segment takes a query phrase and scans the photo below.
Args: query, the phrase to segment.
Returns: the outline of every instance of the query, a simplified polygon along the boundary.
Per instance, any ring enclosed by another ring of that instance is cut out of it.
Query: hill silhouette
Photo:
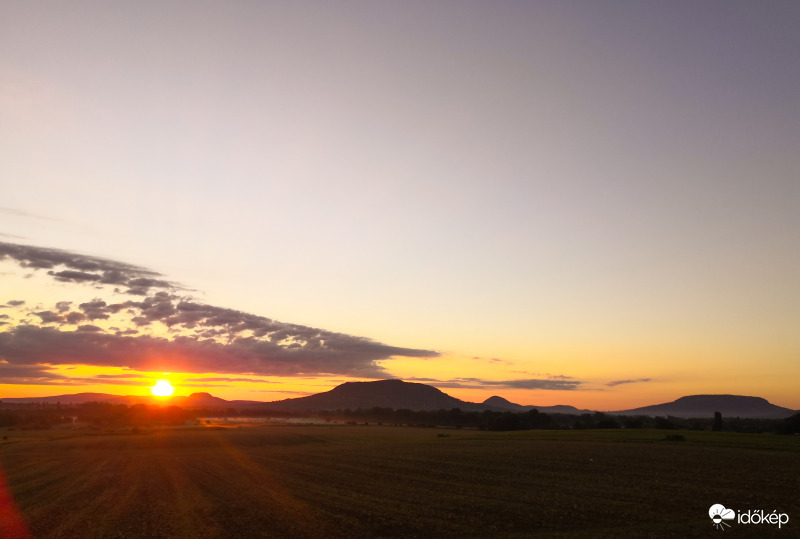
[[[380,407],[398,409],[408,409],[416,411],[459,408],[463,410],[483,410],[488,408],[480,404],[463,401],[446,394],[435,387],[419,383],[406,382],[396,379],[369,382],[348,382],[340,385],[329,391],[309,396],[265,403],[266,407],[282,411],[321,410],[367,408]]]
[[[224,399],[213,396],[206,392],[202,392],[198,393],[194,393],[186,397],[174,397],[170,399],[169,404],[189,409],[196,408],[220,408],[230,406],[231,402]]]
[[[671,416],[688,418],[693,417],[713,417],[715,412],[719,412],[725,417],[758,418],[771,418],[775,419],[788,417],[797,412],[788,408],[777,406],[760,397],[729,395],[695,395],[682,397],[672,402],[611,413],[619,415],[626,415]]]
[[[544,413],[579,414],[592,412],[590,410],[578,409],[572,406],[564,405],[543,406],[531,405],[522,405],[511,402],[504,398],[497,396],[491,396],[482,403],[495,409],[519,412],[523,412],[534,409]]]

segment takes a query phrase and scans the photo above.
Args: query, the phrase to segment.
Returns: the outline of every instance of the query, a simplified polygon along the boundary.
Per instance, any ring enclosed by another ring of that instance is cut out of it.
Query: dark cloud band
[[[152,287],[174,289],[178,286],[163,279],[156,279],[161,276],[156,272],[137,266],[107,259],[72,253],[62,250],[0,242],[0,260],[10,258],[25,268],[51,270],[47,273],[57,280],[64,282],[87,283],[87,282],[128,287],[127,293],[141,295],[147,294]]]
[[[144,297],[112,303],[99,298],[81,303],[61,300],[48,310],[28,311],[33,317],[0,333],[0,360],[19,366],[78,364],[182,372],[286,376],[335,374],[371,378],[385,377],[387,373],[378,362],[397,356],[412,357],[437,357],[439,352],[391,346],[365,338],[282,322],[236,310],[203,304],[179,293],[182,289],[149,270],[115,261],[49,249],[0,242],[0,258],[10,258],[23,267],[45,269],[51,278],[76,284],[123,285],[128,290],[113,290]],[[22,308],[22,299],[7,302],[8,307]],[[171,336],[163,338],[164,329]]]
[[[459,378],[448,380],[442,380],[427,378],[412,378],[408,380],[414,381],[430,383],[440,388],[444,387],[449,388],[480,389],[519,389],[542,390],[576,390],[581,389],[583,382],[575,380],[559,379],[529,379],[507,380],[498,381],[473,378]]]

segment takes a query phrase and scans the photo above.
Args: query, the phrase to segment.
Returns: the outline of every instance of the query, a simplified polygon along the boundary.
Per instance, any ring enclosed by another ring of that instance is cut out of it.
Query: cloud
[[[0,360],[0,384],[23,385],[76,385],[71,378],[55,373],[47,366],[26,364],[20,365],[10,363],[6,361]]]
[[[302,391],[282,390],[274,390],[270,389],[268,390],[261,390],[261,392],[272,393],[288,394],[292,395],[307,396],[312,395],[315,393]]]
[[[0,258],[10,258],[24,268],[48,269],[42,273],[56,280],[81,286],[86,283],[114,288],[111,296],[78,303],[62,299],[49,309],[30,311],[25,321],[8,327],[0,334],[0,359],[16,365],[59,365],[78,364],[129,368],[134,370],[256,375],[261,376],[301,376],[340,375],[369,378],[387,378],[387,372],[379,362],[399,356],[423,358],[440,356],[436,351],[390,346],[369,339],[275,320],[237,310],[200,303],[155,272],[120,262],[61,251],[0,242]],[[22,308],[23,299],[6,303],[11,307]],[[139,300],[120,295],[121,293],[143,295]],[[118,289],[114,285],[123,285],[128,290]]]
[[[0,384],[21,385],[39,385],[72,386],[101,383],[107,385],[130,385],[141,386],[143,378],[149,379],[150,377],[137,374],[130,374],[108,375],[102,374],[89,377],[77,378],[65,376],[57,373],[48,366],[38,365],[17,365],[0,360]]]
[[[128,374],[103,374],[95,375],[94,378],[99,379],[140,379],[145,378],[149,379],[151,377],[139,374],[132,373]]]
[[[35,312],[34,314],[39,317],[43,323],[60,322],[61,320],[61,316],[51,311],[41,311],[39,312]]]
[[[48,274],[54,277],[58,280],[67,282],[72,281],[76,282],[99,281],[102,279],[102,275],[72,270],[65,270],[58,272],[48,272]]]
[[[81,332],[104,332],[104,330],[98,326],[94,325],[86,324],[88,325],[82,325],[78,327],[76,331]]]
[[[74,325],[81,321],[86,320],[86,315],[82,313],[76,312],[70,312],[64,316],[62,320],[67,321],[65,322]]]
[[[105,301],[97,299],[93,301],[79,304],[79,308],[83,311],[83,315],[91,320],[104,319],[108,319],[110,316],[106,309],[107,305]]]
[[[230,344],[220,343],[213,340],[179,336],[169,339],[145,335],[132,337],[112,335],[95,330],[61,331],[55,328],[29,325],[21,325],[0,334],[0,357],[13,364],[82,364],[100,366],[125,367],[140,371],[205,372],[283,376],[340,374],[372,378],[386,377],[386,371],[374,362],[394,356],[432,355],[436,352],[393,347],[356,337],[332,334],[291,346],[249,338],[234,339]]]
[[[641,378],[639,379],[634,379],[618,380],[609,382],[605,385],[609,387],[613,387],[618,385],[634,383],[646,382],[650,382],[652,380],[649,378]]]
[[[533,389],[556,390],[574,390],[578,389],[582,382],[573,380],[533,379],[523,379],[519,380],[513,380],[498,382],[495,384],[485,384],[488,385],[495,385],[499,387],[510,389]]]
[[[499,363],[509,365],[513,365],[513,362],[494,357],[489,358],[478,356],[473,356],[472,359],[479,361],[485,361],[491,363]]]
[[[146,294],[150,288],[161,288],[178,289],[178,286],[165,280],[155,278],[162,276],[156,272],[137,266],[102,258],[72,253],[61,250],[0,242],[0,261],[9,258],[20,264],[23,268],[40,269],[49,269],[47,274],[62,282],[88,283],[86,282],[124,286],[128,287],[127,293],[141,295]]]
[[[243,382],[264,384],[265,383],[279,383],[261,379],[248,378],[234,377],[204,377],[202,378],[188,378],[184,380],[187,382]]]
[[[526,389],[549,390],[578,390],[583,383],[582,381],[559,379],[528,379],[506,380],[499,381],[474,378],[459,378],[447,380],[440,380],[428,378],[410,378],[409,381],[429,383],[438,387],[476,389],[490,388],[495,389]]]
[[[189,388],[211,388],[230,387],[234,387],[230,384],[218,383],[181,383],[179,386]]]

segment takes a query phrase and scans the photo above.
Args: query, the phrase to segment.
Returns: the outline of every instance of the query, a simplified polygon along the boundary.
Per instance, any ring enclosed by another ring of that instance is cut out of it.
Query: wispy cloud
[[[107,380],[118,379],[148,379],[152,377],[134,373],[130,373],[128,374],[102,374],[96,375],[92,378],[99,379]]]
[[[177,285],[158,278],[159,273],[137,266],[102,258],[72,253],[62,250],[0,242],[0,260],[8,258],[17,262],[22,268],[50,270],[46,273],[61,282],[94,283],[126,287],[127,294],[145,295],[153,288],[179,289]]]
[[[269,393],[273,393],[286,394],[297,396],[307,396],[315,393],[309,392],[300,391],[282,390],[261,390],[261,392]]]
[[[234,387],[230,384],[220,383],[205,383],[189,382],[179,384],[181,387],[194,388],[211,388],[230,387]]]
[[[38,385],[71,386],[102,383],[108,385],[133,385],[142,386],[141,375],[98,375],[90,377],[73,377],[65,376],[54,371],[49,366],[33,364],[13,364],[0,359],[0,384],[19,385]]]
[[[484,361],[489,363],[500,364],[513,365],[513,362],[499,358],[495,357],[488,358],[479,356],[475,356],[471,359],[478,361]]]
[[[218,382],[242,382],[264,384],[273,384],[277,382],[262,379],[235,377],[205,377],[201,378],[188,378],[184,380],[187,382],[211,383]]]
[[[427,383],[434,385],[440,388],[457,388],[480,389],[484,388],[501,389],[525,389],[548,390],[576,390],[580,389],[583,382],[575,380],[555,379],[528,379],[506,380],[488,380],[476,378],[458,378],[447,380],[443,380],[428,378],[409,378],[408,381]]]
[[[30,364],[21,364],[23,365],[12,364],[4,360],[0,360],[0,379],[5,383],[20,383],[18,382],[10,382],[10,380],[31,379],[49,379],[67,378],[56,374],[49,367],[40,365]]]
[[[619,385],[635,383],[649,382],[652,380],[649,378],[641,378],[637,379],[633,379],[619,380],[609,382],[604,385],[611,387],[617,386]]]
[[[62,222],[62,220],[60,219],[44,216],[23,210],[5,207],[0,207],[0,213],[4,213],[8,215],[12,215],[17,217],[21,217],[52,221]],[[2,234],[4,236],[9,237],[12,235]]]

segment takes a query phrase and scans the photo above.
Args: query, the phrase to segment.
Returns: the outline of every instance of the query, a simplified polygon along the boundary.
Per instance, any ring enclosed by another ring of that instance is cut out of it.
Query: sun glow
[[[161,379],[156,382],[154,386],[150,388],[151,392],[154,396],[161,397],[167,397],[173,394],[175,389],[168,380]]]

